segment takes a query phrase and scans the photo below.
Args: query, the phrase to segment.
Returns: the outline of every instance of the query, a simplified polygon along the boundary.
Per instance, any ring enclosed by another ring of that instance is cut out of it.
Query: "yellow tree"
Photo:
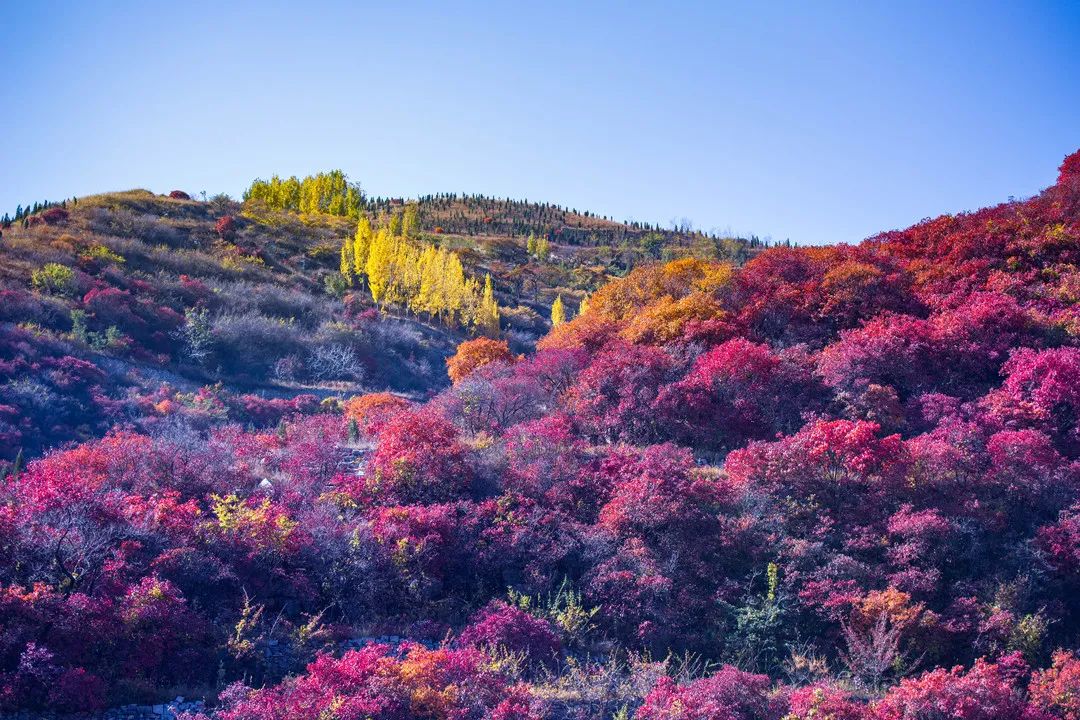
[[[479,281],[475,278],[469,278],[464,281],[464,285],[461,295],[461,305],[458,315],[458,323],[463,326],[474,326],[477,324],[480,310],[481,298],[481,289]]]
[[[306,177],[301,184],[301,188],[299,210],[302,214],[312,214],[319,211],[319,191],[317,178],[311,177]]]
[[[499,325],[500,317],[498,304],[494,297],[493,286],[490,275],[486,274],[483,293],[474,324],[479,332],[490,337],[496,337],[499,333]]]
[[[419,229],[419,204],[416,202],[410,202],[405,207],[402,220],[402,234],[407,237],[413,237]]]
[[[299,208],[301,193],[301,185],[299,180],[294,175],[282,182],[278,179],[278,194],[276,200],[278,204],[278,209],[287,210],[296,210]]]
[[[413,304],[413,300],[419,293],[421,281],[420,264],[421,250],[403,238],[398,241],[395,254],[394,271],[396,291],[394,302],[410,309]]]
[[[458,322],[467,322],[468,299],[469,291],[460,259],[456,253],[448,252],[444,272],[444,306],[447,313],[448,322],[453,323],[456,318]]]
[[[384,299],[390,280],[390,272],[394,249],[393,239],[390,235],[388,230],[384,227],[375,232],[369,251],[365,269],[372,298],[377,303],[385,304]]]
[[[414,311],[418,313],[423,312],[431,318],[435,317],[439,311],[438,297],[440,273],[439,252],[433,244],[427,244],[420,255],[419,267],[420,273],[420,286],[414,301]]]
[[[340,273],[352,284],[355,268],[354,251],[353,244],[350,238],[346,237],[343,241],[341,250],[340,267]]]
[[[354,235],[353,240],[352,256],[354,264],[355,273],[359,276],[366,273],[366,269],[367,261],[371,246],[373,237],[373,232],[371,224],[366,214],[361,213],[358,219],[357,229]]]
[[[556,297],[551,309],[551,321],[553,327],[560,325],[566,321],[566,316],[561,294]]]

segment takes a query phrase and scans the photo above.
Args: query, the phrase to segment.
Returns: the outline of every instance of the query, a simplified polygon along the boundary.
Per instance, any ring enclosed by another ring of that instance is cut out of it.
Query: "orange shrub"
[[[481,337],[476,339],[462,342],[458,347],[456,354],[446,360],[449,377],[455,384],[479,368],[497,361],[513,362],[517,359],[511,352],[506,341],[499,341]]]
[[[366,434],[376,432],[395,413],[410,407],[409,401],[390,392],[377,392],[354,396],[345,403],[345,413],[347,418],[355,420],[360,430]]]

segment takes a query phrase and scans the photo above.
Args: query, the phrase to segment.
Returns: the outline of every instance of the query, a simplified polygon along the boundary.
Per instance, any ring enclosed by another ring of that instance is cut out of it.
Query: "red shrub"
[[[594,356],[589,366],[580,373],[575,384],[567,391],[566,401],[577,421],[592,436],[606,441],[649,442],[661,434],[661,421],[652,407],[661,387],[668,381],[673,365],[672,359],[663,349],[619,343],[612,343],[601,352]]]
[[[970,670],[965,671],[960,666],[950,670],[938,669],[914,678],[902,680],[900,685],[891,689],[875,708],[874,720],[912,720],[916,718],[932,718],[944,720],[1049,720],[1048,716],[1039,709],[1028,705],[1021,690],[1016,686],[1016,670],[1010,665],[989,663],[979,659]]]
[[[454,499],[463,495],[470,487],[472,472],[466,461],[465,447],[460,442],[457,428],[433,412],[427,409],[416,411],[399,411],[379,431],[377,448],[372,457],[376,493],[388,501],[403,504],[415,502],[436,502]]]
[[[468,626],[460,633],[459,640],[460,645],[480,648],[491,647],[503,648],[515,652],[521,652],[534,661],[549,662],[555,659],[560,649],[560,642],[549,623],[501,601],[494,601],[472,616]]]
[[[436,720],[463,720],[471,718],[497,717],[509,720],[530,720],[534,717],[527,698],[514,692],[503,677],[486,668],[487,658],[475,650],[428,650],[414,645],[400,661],[389,654],[387,646],[374,645],[359,651],[348,652],[340,660],[324,655],[308,666],[306,674],[278,686],[255,692],[221,713],[222,720],[309,720],[313,717],[333,716],[339,720],[411,720],[418,717]]]
[[[1034,674],[1030,683],[1029,692],[1032,704],[1064,720],[1080,720],[1080,661],[1072,652],[1058,651],[1054,653],[1052,667]],[[1080,152],[1076,155],[1080,162]]]
[[[814,685],[797,689],[788,696],[788,714],[784,716],[785,720],[863,720],[869,716],[869,708],[853,699],[849,693],[829,685]]]
[[[678,685],[668,677],[663,677],[646,697],[643,704],[635,716],[636,720],[769,720],[771,716],[767,694],[771,683],[767,676],[747,673],[730,666],[725,666],[712,675],[684,685]]]
[[[106,684],[101,678],[81,668],[68,669],[62,673],[49,693],[48,705],[62,712],[77,712],[91,710],[97,710],[105,707],[106,689]]]
[[[234,218],[230,215],[225,215],[218,219],[215,224],[215,231],[222,240],[231,240],[235,234],[236,226]]]
[[[52,225],[59,224],[65,222],[69,219],[69,213],[64,207],[51,207],[39,213],[41,218],[45,223]]]

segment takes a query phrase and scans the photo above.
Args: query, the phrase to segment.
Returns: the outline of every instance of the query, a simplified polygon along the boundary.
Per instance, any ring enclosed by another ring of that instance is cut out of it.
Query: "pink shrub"
[[[683,685],[678,685],[669,677],[662,678],[644,700],[643,704],[635,716],[636,720],[770,720],[771,715],[767,694],[771,683],[767,676],[750,674],[729,666],[725,666],[712,675]]]
[[[938,669],[910,679],[906,679],[890,690],[876,706],[874,716],[875,720],[912,720],[916,718],[933,718],[943,720],[1049,720],[1049,716],[1038,708],[1028,705],[1022,691],[1016,686],[1016,670],[1010,664],[993,664],[979,659],[972,668],[966,671],[959,667],[950,670]]]
[[[560,650],[560,641],[548,622],[500,601],[493,601],[474,615],[459,637],[460,644],[472,647],[493,647],[504,648],[513,652],[522,652],[535,661],[547,662],[553,660]]]

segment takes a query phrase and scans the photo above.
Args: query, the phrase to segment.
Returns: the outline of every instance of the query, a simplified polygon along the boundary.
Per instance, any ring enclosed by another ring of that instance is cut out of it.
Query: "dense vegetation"
[[[267,429],[201,422],[194,413],[121,429],[17,467],[0,492],[0,706],[67,709],[206,693],[224,720],[408,718],[619,718],[707,720],[1076,720],[1080,715],[1080,228],[1080,156],[1067,157],[1055,184],[1034,198],[931,220],[851,246],[766,249],[743,266],[693,255],[640,266],[568,307],[533,349],[501,337],[465,339],[445,365],[452,383],[420,403],[390,392],[358,393],[339,411],[278,413]],[[13,239],[12,257],[39,253],[20,267],[33,286],[4,305],[71,318],[71,285],[92,277],[121,278],[144,259],[133,242],[85,247],[46,221]],[[106,380],[82,381],[99,368],[69,356],[31,368],[29,354],[62,340],[45,330],[8,327],[12,384],[34,381],[94,404]],[[136,312],[153,287],[94,306],[86,286],[83,330],[108,346],[110,310]],[[290,222],[311,232],[337,227],[335,216],[305,220],[252,204],[226,213],[240,225]],[[342,240],[356,232],[346,206],[343,232],[327,231],[327,274],[340,271]],[[125,316],[111,323],[149,352],[168,351]],[[371,635],[396,638],[343,652],[343,641]],[[490,269],[502,307],[514,305],[493,262]],[[171,305],[178,330],[199,305]],[[199,254],[244,247],[242,234]],[[92,253],[96,274],[70,261],[79,253]],[[204,205],[178,200],[176,213],[205,213]],[[369,323],[392,321],[366,309]],[[174,249],[152,257],[164,266]]]

